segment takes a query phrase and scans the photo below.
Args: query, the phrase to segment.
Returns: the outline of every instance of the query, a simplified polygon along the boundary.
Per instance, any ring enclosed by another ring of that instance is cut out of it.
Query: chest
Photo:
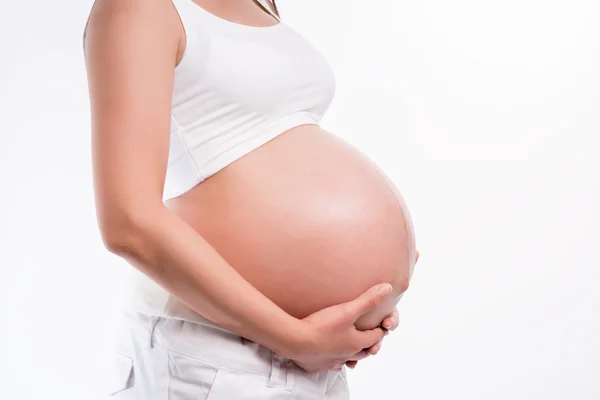
[[[324,113],[332,100],[335,90],[335,77],[329,64],[322,54],[299,34],[286,27],[268,32],[247,36],[226,32],[210,31],[197,40],[200,44],[189,50],[191,54],[176,75],[176,92],[182,93],[182,98],[190,98],[193,94],[204,100],[203,104],[234,108],[260,114],[270,114],[277,112],[311,111],[320,114]]]

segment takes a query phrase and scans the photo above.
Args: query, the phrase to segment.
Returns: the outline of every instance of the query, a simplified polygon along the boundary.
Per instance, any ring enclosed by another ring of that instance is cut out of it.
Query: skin
[[[393,302],[397,295],[389,283],[373,284],[358,296],[299,318],[289,314],[252,285],[220,255],[218,251],[183,218],[162,203],[162,191],[168,158],[171,104],[174,70],[183,52],[185,38],[171,2],[166,0],[96,0],[88,25],[85,43],[92,123],[92,150],[95,194],[98,223],[103,240],[108,250],[122,257],[180,299],[191,308],[217,324],[293,360],[307,371],[314,371],[338,368],[345,363],[352,368],[360,360],[379,351],[383,338],[389,330],[378,327],[362,330],[357,328],[357,321],[377,308],[380,304]],[[249,2],[240,2],[235,15],[226,15],[228,1],[203,3],[210,12],[236,22],[259,26],[273,24],[273,19]],[[383,326],[393,330],[398,326],[398,315],[395,311],[381,317]]]
[[[294,317],[302,318],[322,308],[351,300],[377,282],[389,282],[394,288],[392,296],[375,310],[358,321],[358,328],[369,329],[380,324],[381,320],[392,312],[399,297],[406,289],[410,274],[412,238],[407,232],[404,211],[377,169],[353,147],[314,124],[307,124],[289,130],[237,160],[182,195],[167,201],[167,207],[181,217],[206,239],[251,284]]]

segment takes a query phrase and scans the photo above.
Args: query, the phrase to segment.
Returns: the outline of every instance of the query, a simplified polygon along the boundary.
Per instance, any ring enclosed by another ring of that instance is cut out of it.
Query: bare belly
[[[231,164],[180,197],[167,201],[167,206],[201,234],[245,279],[291,315],[302,318],[320,309],[353,299],[375,283],[388,282],[394,286],[394,292],[390,299],[356,323],[366,328],[375,326],[392,310],[407,286],[415,260],[415,240],[409,213],[398,191],[370,160],[346,142],[314,125],[302,125],[286,132]]]

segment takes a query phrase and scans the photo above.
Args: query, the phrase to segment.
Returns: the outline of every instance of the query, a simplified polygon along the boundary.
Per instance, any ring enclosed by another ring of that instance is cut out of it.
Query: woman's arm
[[[275,348],[281,348],[283,339],[295,325],[296,321],[261,294],[238,274],[198,233],[163,205],[162,198],[169,148],[170,118],[174,72],[180,40],[180,30],[170,1],[158,0],[99,0],[90,18],[86,41],[86,57],[91,105],[93,164],[97,214],[102,237],[109,250],[125,258],[133,265],[212,321],[234,332],[242,332],[250,339],[261,339]]]
[[[203,316],[227,329],[267,347],[284,356],[295,357],[311,369],[326,368],[378,342],[383,335],[381,328],[363,332],[355,330],[352,324],[361,315],[380,302],[385,295],[372,290],[353,302],[331,308],[304,320],[294,319],[247,282],[193,229],[163,205],[162,196],[169,150],[170,119],[174,72],[181,39],[179,21],[170,0],[96,0],[87,30],[85,49],[91,108],[94,183],[98,221],[103,241],[109,250],[121,256]]]

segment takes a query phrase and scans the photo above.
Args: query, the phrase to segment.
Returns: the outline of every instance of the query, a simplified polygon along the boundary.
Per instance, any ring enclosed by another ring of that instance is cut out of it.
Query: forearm
[[[161,205],[145,210],[139,218],[128,218],[130,222],[121,225],[111,250],[124,258],[194,310],[213,322],[227,329],[277,352],[285,352],[288,344],[293,338],[298,320],[289,315],[251,285],[219,255],[217,251],[193,229],[177,216]]]

